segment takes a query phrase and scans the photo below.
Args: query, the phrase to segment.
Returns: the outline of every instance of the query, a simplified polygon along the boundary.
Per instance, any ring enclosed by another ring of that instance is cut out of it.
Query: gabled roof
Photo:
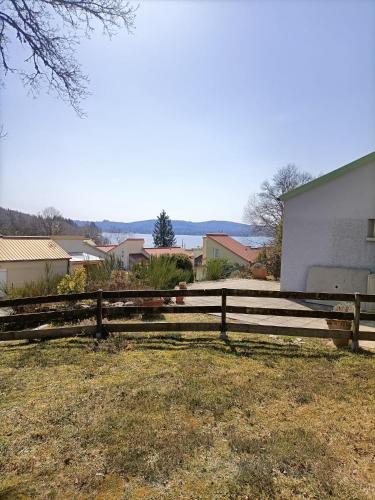
[[[0,237],[0,262],[13,261],[25,261],[48,260],[53,260],[70,259],[70,255],[54,241],[48,238],[18,237]]]
[[[242,244],[236,240],[232,238],[226,234],[222,233],[207,233],[206,237],[211,239],[242,259],[248,262],[254,262],[261,249],[248,247]]]
[[[100,245],[95,247],[101,251],[106,253],[110,251],[118,245]]]
[[[332,180],[342,175],[366,164],[371,161],[375,161],[375,152],[373,152],[352,162],[328,173],[300,186],[293,190],[288,192],[281,196],[280,195],[280,200],[285,201],[291,198],[304,192],[319,186],[330,180]]]

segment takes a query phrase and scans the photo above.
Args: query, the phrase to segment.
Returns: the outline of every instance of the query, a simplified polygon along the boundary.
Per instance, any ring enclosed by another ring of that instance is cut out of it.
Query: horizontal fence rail
[[[232,289],[214,289],[161,290],[135,290],[99,291],[59,295],[52,295],[0,300],[0,308],[16,308],[36,304],[69,303],[87,301],[81,308],[59,309],[37,312],[6,314],[0,317],[0,328],[10,331],[0,331],[0,341],[31,339],[51,339],[78,336],[96,336],[100,339],[113,332],[143,332],[162,331],[166,332],[199,331],[219,331],[221,339],[226,339],[228,332],[273,334],[304,337],[352,339],[352,350],[358,350],[358,340],[375,340],[375,333],[360,331],[360,320],[375,321],[375,314],[361,312],[361,302],[375,302],[375,295],[362,294],[322,293]],[[353,312],[345,312],[321,310],[258,307],[227,305],[227,297],[273,298],[295,300],[312,300],[345,302],[353,304]],[[227,322],[227,313],[250,315],[331,319],[350,322],[351,329],[332,329],[293,327]],[[185,314],[193,313],[216,314],[221,315],[221,320],[216,322],[179,322],[103,323],[103,319],[111,320],[136,315],[153,316],[172,313]],[[155,299],[166,299],[173,297],[221,297],[221,303],[217,305],[154,305]],[[42,323],[59,323],[74,322],[96,317],[96,325],[83,326],[79,325],[38,329],[29,329]],[[152,298],[151,304],[115,306],[111,306],[109,301],[121,299],[126,300]]]

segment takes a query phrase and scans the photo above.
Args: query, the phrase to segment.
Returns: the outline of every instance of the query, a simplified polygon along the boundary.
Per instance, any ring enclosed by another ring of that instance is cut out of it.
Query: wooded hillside
[[[33,235],[42,236],[57,235],[55,234],[66,235],[81,235],[93,239],[98,243],[102,243],[103,240],[100,229],[93,223],[82,226],[78,226],[73,220],[66,218],[55,209],[51,207],[47,208],[40,214],[36,215],[32,215],[13,210],[0,207],[0,234],[5,235],[15,235],[19,236],[24,235],[29,236]]]

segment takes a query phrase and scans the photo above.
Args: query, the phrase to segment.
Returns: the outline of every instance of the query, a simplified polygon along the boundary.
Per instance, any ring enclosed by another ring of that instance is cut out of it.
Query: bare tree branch
[[[101,25],[105,35],[112,36],[122,25],[130,32],[134,24],[136,9],[130,3],[119,0],[0,0],[0,66],[3,70],[4,75],[10,72],[19,74],[25,84],[33,93],[37,93],[44,84],[65,101],[69,102],[78,114],[82,115],[80,104],[87,94],[87,76],[82,72],[80,64],[75,59],[75,49],[81,37],[89,37],[97,25]],[[8,48],[12,40],[17,41],[29,51],[23,65],[13,67],[9,60]]]
[[[261,185],[261,191],[250,197],[244,210],[244,214],[243,218],[246,223],[260,225],[269,230],[274,237],[282,224],[283,212],[283,203],[279,200],[280,196],[302,184],[310,181],[313,177],[309,173],[300,171],[294,164],[289,164],[284,167],[280,168],[273,177],[271,181],[266,180]]]

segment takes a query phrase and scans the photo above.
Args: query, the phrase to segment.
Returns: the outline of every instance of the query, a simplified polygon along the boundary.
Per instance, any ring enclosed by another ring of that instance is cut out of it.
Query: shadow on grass
[[[143,351],[175,351],[194,350],[199,349],[207,351],[212,351],[237,357],[278,357],[312,359],[325,359],[329,361],[336,361],[351,354],[349,350],[328,351],[323,344],[321,347],[313,347],[301,346],[293,344],[285,344],[262,341],[254,339],[237,340],[202,337],[188,338],[180,336],[154,336],[133,337],[126,336],[122,339],[124,344],[131,345],[132,350]],[[374,354],[364,350],[357,355],[373,356]],[[117,347],[122,350],[121,343]],[[105,350],[105,344],[101,345]]]
[[[189,338],[179,334],[141,335],[118,334],[103,341],[97,341],[93,338],[75,338],[26,344],[2,346],[1,351],[2,356],[13,355],[18,352],[20,356],[14,361],[18,367],[30,362],[45,365],[79,364],[83,353],[108,352],[115,354],[121,352],[126,348],[131,347],[131,351],[168,351],[175,352],[200,349],[204,351],[215,352],[236,357],[262,358],[273,357],[312,359],[323,359],[334,362],[351,355],[350,351],[346,349],[335,350],[329,350],[324,344],[312,346],[266,341],[255,339],[228,339],[222,340],[213,336],[209,337],[203,336]],[[375,353],[360,349],[356,356],[371,358]],[[68,357],[58,355],[58,351],[68,351]],[[52,356],[48,356],[49,352]]]

